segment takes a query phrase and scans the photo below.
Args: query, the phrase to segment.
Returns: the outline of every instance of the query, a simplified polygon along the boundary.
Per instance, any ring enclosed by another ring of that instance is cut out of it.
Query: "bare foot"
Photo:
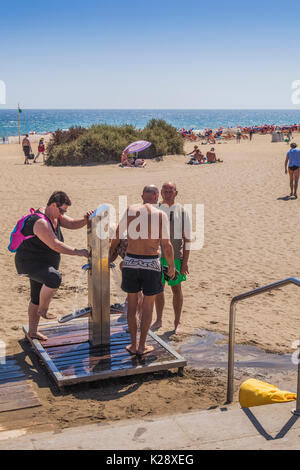
[[[128,346],[126,346],[126,350],[132,355],[136,355],[137,353],[136,346],[135,346],[131,344]]]
[[[57,318],[58,317],[54,314],[52,314],[48,312],[43,311],[45,312],[38,312],[39,315],[43,318],[47,320],[52,320]]]
[[[142,350],[138,350],[136,354],[140,356],[147,354],[153,351],[154,350],[154,346],[149,345],[145,345],[144,349]]]
[[[175,325],[175,329],[174,331],[175,335],[183,333],[182,332],[181,324],[179,323],[176,327]]]
[[[47,341],[48,339],[48,337],[38,332],[37,332],[33,334],[28,333],[28,336],[32,339],[37,339],[41,341]]]
[[[160,329],[162,326],[162,322],[158,321],[154,322],[150,328],[153,331]]]

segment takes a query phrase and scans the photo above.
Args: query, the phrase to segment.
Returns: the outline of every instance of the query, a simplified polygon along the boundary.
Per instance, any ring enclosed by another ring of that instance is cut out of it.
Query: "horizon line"
[[[105,110],[111,111],[115,110],[118,111],[122,110],[126,111],[130,110],[139,111],[137,110],[146,111],[178,111],[176,110],[185,111],[206,111],[213,110],[226,111],[235,110],[233,111],[239,110],[243,111],[243,110],[247,111],[251,110],[256,111],[261,111],[263,110],[268,111],[277,110],[281,110],[292,111],[290,110],[300,111],[300,107],[295,108],[55,108],[36,108],[20,107],[20,109],[25,110],[84,110],[107,111]],[[0,112],[2,110],[8,111],[9,110],[18,110],[18,105],[14,108],[0,108]]]

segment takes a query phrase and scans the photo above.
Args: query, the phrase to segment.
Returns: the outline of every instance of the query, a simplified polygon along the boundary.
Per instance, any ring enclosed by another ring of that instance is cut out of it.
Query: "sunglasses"
[[[59,206],[57,204],[57,207],[61,215],[64,215],[67,211],[67,209],[63,209]]]

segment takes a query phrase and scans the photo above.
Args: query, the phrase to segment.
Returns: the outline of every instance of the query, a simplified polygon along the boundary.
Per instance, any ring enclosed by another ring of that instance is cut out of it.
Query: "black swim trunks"
[[[28,146],[24,146],[23,149],[24,155],[27,157],[31,156],[30,155],[30,147]]]
[[[124,291],[128,293],[135,293],[142,291],[144,295],[149,296],[155,295],[163,292],[161,266],[159,256],[152,256],[128,254],[124,257],[122,272],[122,284],[121,286]]]
[[[297,170],[299,167],[300,166],[290,166],[289,169],[291,169],[293,171]]]

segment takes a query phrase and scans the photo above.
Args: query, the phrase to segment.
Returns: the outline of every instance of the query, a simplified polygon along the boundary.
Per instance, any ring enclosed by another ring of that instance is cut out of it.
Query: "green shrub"
[[[149,148],[138,154],[142,158],[150,158],[170,154],[183,154],[183,142],[175,128],[165,122],[166,121],[152,119],[142,131],[138,131],[131,125],[118,126],[100,125],[94,125],[87,129],[80,127],[73,127],[66,131],[57,130],[53,135],[48,145],[47,150],[48,157],[46,161],[47,165],[61,166],[66,165],[82,165],[90,163],[96,163],[112,161],[120,161],[122,151],[132,142],[139,140],[149,140],[152,144]]]

